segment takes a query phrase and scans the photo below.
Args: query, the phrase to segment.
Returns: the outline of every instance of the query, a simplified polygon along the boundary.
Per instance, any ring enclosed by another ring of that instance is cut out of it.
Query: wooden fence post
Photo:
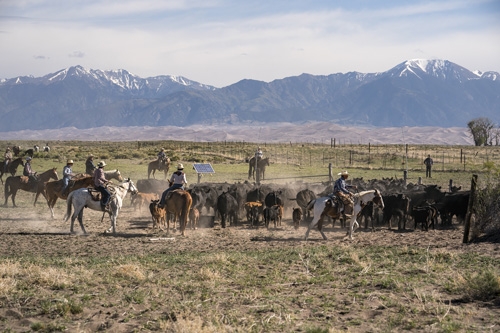
[[[468,243],[469,241],[469,234],[471,226],[471,217],[473,209],[474,203],[475,194],[477,186],[477,180],[478,176],[474,174],[471,181],[471,186],[467,211],[466,215],[464,228],[463,243]]]

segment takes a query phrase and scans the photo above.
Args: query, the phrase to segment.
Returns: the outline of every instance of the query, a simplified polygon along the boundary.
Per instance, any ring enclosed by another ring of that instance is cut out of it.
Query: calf
[[[420,222],[421,225],[421,229],[427,231],[428,231],[430,223],[434,228],[433,218],[434,210],[431,206],[424,206],[422,207],[414,207],[412,211],[412,215],[414,219],[415,223],[414,228],[415,230]]]
[[[294,228],[297,229],[299,228],[301,220],[302,220],[302,210],[299,206],[299,208],[294,208],[292,212],[292,217]]]
[[[164,230],[161,225],[165,226],[166,224],[166,209],[164,208],[159,208],[158,204],[160,200],[151,200],[149,207],[152,217],[153,224],[153,228],[154,230],[157,226],[159,230]]]
[[[247,217],[247,221],[250,222],[250,226],[253,227],[254,225],[258,227],[259,221],[259,215],[262,214],[263,209],[263,205],[261,201],[256,201],[254,202],[246,202],[244,206],[246,213]]]
[[[189,217],[191,228],[192,229],[196,230],[198,227],[200,215],[198,209],[194,207],[190,209],[189,216]]]
[[[263,211],[263,215],[266,228],[269,229],[269,225],[270,221],[274,221],[274,228],[277,228],[277,223],[282,224],[279,222],[280,218],[280,210],[282,210],[282,206],[278,205],[274,205],[270,207],[265,207]]]
[[[150,193],[138,192],[137,193],[131,196],[131,204],[134,208],[134,211],[136,211],[138,207],[140,212],[141,211],[141,207],[148,204],[149,203],[154,200],[158,200],[159,198],[158,194],[154,193]]]

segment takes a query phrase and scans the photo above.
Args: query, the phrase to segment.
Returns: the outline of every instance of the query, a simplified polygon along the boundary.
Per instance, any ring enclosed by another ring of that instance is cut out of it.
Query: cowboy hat
[[[183,170],[184,168],[182,163],[179,163],[177,167],[178,170]]]
[[[67,164],[74,164],[73,160],[69,159],[68,161],[67,159]]]
[[[26,161],[29,161],[33,159],[29,156],[27,156],[26,159]]]
[[[340,176],[348,176],[349,175],[347,171],[345,170],[346,171],[341,171],[341,172],[337,174]]]
[[[98,164],[98,167],[102,167],[106,166],[106,163],[104,161],[100,161]]]

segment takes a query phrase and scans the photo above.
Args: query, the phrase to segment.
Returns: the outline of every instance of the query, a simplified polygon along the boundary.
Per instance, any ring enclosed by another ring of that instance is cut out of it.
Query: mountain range
[[[363,73],[355,72],[320,75],[305,74],[267,82],[245,79],[221,89],[179,76],[165,75],[143,78],[124,70],[96,70],[75,66],[42,77],[24,76],[0,80],[0,132],[68,128],[85,129],[106,126],[122,127],[137,126],[188,126],[198,124],[229,124],[234,125],[283,122],[296,123],[310,121],[329,122],[341,125],[387,127],[415,126],[466,127],[468,121],[478,117],[486,117],[500,124],[500,74],[496,72],[474,72],[449,61],[416,59],[406,61],[385,72],[377,73]]]

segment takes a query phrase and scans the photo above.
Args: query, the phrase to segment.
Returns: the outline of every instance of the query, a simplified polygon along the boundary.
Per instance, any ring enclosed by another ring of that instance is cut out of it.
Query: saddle
[[[22,175],[24,176],[20,176],[20,182],[23,184],[28,184],[29,182],[29,177],[27,176]]]
[[[165,201],[169,200],[175,191],[176,192],[184,191],[183,189],[179,188],[177,189],[175,189],[168,192],[166,198],[165,196]]]
[[[88,191],[93,201],[101,201],[102,197],[101,192],[92,187],[88,187]],[[110,193],[111,194],[110,199],[110,200],[114,198],[116,196],[116,192],[114,188],[115,187],[106,187]]]
[[[338,197],[332,194],[331,196],[330,194],[328,201],[327,199],[326,205],[327,205],[331,207],[336,207],[338,212],[341,213],[345,210],[344,209],[345,206],[342,200]]]

